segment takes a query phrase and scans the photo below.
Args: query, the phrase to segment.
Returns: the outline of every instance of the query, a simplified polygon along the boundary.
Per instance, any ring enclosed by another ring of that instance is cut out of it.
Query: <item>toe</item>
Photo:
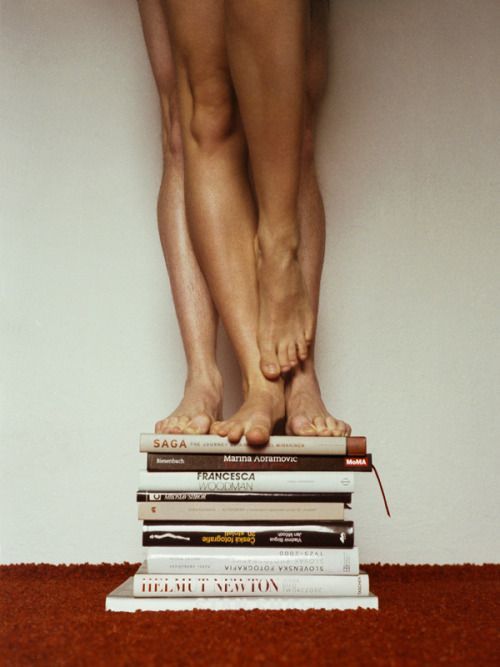
[[[270,430],[268,426],[264,424],[254,423],[250,427],[245,434],[248,444],[255,446],[262,446],[266,444],[269,440],[270,434]]]
[[[307,343],[310,344],[312,343],[314,336],[314,322],[312,318],[308,318],[308,321],[306,322],[304,334]]]
[[[179,433],[180,429],[178,427],[178,418],[176,417],[171,417],[166,420],[165,421],[165,433]]]
[[[291,366],[290,361],[288,355],[288,342],[281,342],[278,348],[278,358],[281,370],[281,372],[286,372],[290,370]]]
[[[229,421],[225,421],[221,422],[218,428],[218,434],[223,437],[227,437],[228,433],[232,427],[233,423]]]
[[[234,423],[228,433],[228,438],[231,443],[238,443],[241,439],[243,435],[244,428],[242,423]]]
[[[169,421],[164,419],[157,422],[156,421],[155,428],[155,433],[165,433],[166,431],[164,430],[166,422],[168,422]]]
[[[296,366],[298,364],[297,347],[296,343],[295,342],[291,342],[288,346],[288,356],[290,363],[292,367]]]
[[[309,419],[305,416],[301,415],[302,416],[296,416],[289,420],[288,427],[292,434],[297,435],[312,436],[316,435],[316,431],[313,425]]]
[[[211,417],[207,414],[199,414],[194,417],[188,424],[185,429],[185,433],[200,434],[206,434],[209,432],[211,424]]]
[[[260,368],[262,372],[267,379],[274,380],[280,376],[280,365],[275,351],[272,346],[269,345],[262,348],[261,351]]]
[[[313,419],[313,424],[318,435],[329,435],[329,430],[327,426],[325,418],[320,416],[318,416]]]
[[[337,427],[333,433],[333,435],[346,436],[348,435],[350,431],[350,427],[344,422],[340,420],[337,420]]]
[[[182,415],[184,416],[179,417],[177,423],[177,429],[178,427],[180,433],[184,432],[191,418],[187,415]]]
[[[334,435],[334,431],[335,431],[337,426],[337,422],[333,417],[329,416],[326,420],[326,423],[330,433],[330,435]]]
[[[307,358],[308,354],[308,347],[306,341],[304,337],[300,337],[297,341],[297,346],[298,356],[300,360],[304,360]]]
[[[210,434],[218,435],[218,430],[222,422],[220,421],[213,421],[210,427]]]
[[[346,436],[348,433],[348,426],[344,421],[338,420],[333,417],[328,417],[326,421],[327,421],[327,425],[331,435],[336,436]]]

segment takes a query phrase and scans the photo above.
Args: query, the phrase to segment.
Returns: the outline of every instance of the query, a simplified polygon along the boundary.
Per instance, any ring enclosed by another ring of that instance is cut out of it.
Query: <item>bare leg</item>
[[[328,6],[326,0],[311,0],[311,20],[308,44],[306,83],[306,128],[302,153],[301,176],[299,192],[299,217],[301,242],[299,250],[299,259],[314,314],[314,321],[317,321],[321,276],[324,256],[325,240],[325,216],[323,203],[317,179],[314,155],[314,133],[318,110],[325,91],[327,76],[328,42]],[[351,431],[351,427],[343,421],[335,419],[328,411],[322,399],[314,365],[314,345],[312,345],[308,359],[295,369],[286,387],[287,433],[298,435],[348,435]]]
[[[265,444],[274,425],[284,414],[284,393],[282,380],[271,382],[260,373],[257,339],[258,296],[254,249],[256,214],[247,174],[246,146],[228,68],[224,39],[224,0],[166,0],[165,6],[174,55],[178,85],[185,165],[186,212],[193,245],[217,308],[235,350],[242,373],[245,400],[239,411],[228,420],[213,425],[212,432],[227,436],[236,443],[245,432],[248,441],[254,444]]]
[[[217,314],[205,281],[195,256],[187,229],[184,200],[183,154],[176,94],[175,74],[166,21],[160,0],[139,0],[139,7],[146,44],[161,102],[164,167],[158,202],[158,227],[174,300],[187,362],[187,377],[183,398],[177,409],[166,418],[156,423],[155,431],[165,433],[208,433],[213,421],[220,418],[222,395],[222,379],[216,364],[215,355],[217,328]]]
[[[307,15],[308,5],[307,0],[225,0],[226,36],[229,63],[247,139],[259,215],[256,247],[258,260],[259,316],[258,339],[261,356],[260,368],[265,376],[272,379],[289,370],[308,355],[307,344],[311,342],[313,334],[313,314],[297,255],[299,244],[299,227],[297,205],[300,168],[300,157],[303,135]]]

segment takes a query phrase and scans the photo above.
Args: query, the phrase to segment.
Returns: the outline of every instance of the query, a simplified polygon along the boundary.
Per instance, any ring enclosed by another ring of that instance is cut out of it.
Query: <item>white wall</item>
[[[373,477],[360,475],[354,513],[363,562],[478,562],[498,560],[497,503],[499,415],[496,393],[499,365],[494,343],[498,336],[500,104],[500,4],[495,0],[336,0],[332,10],[332,76],[319,139],[319,156],[329,231],[319,336],[318,366],[327,402],[361,434],[366,434],[383,476],[394,517],[387,520]],[[4,562],[138,561],[141,555],[139,525],[135,517],[135,485],[140,465],[137,437],[176,404],[183,385],[184,363],[155,224],[155,200],[160,174],[160,133],[157,101],[134,2],[121,0],[2,0],[1,70],[2,300],[3,377],[1,557]],[[235,370],[224,345],[221,353],[230,374],[229,395],[235,405]]]

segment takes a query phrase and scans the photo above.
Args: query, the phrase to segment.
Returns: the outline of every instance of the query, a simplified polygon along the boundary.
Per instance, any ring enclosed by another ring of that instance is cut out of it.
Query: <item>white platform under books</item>
[[[365,596],[341,597],[312,597],[296,598],[274,597],[202,597],[198,598],[174,597],[164,598],[160,597],[144,598],[133,597],[133,577],[130,577],[107,596],[106,601],[106,610],[117,612],[160,611],[186,611],[198,609],[209,610],[284,610],[297,609],[304,610],[313,609],[336,610],[369,609],[378,609],[378,597],[372,594]]]

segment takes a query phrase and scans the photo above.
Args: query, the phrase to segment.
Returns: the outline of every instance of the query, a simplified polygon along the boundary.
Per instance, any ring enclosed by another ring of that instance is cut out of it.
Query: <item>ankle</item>
[[[266,262],[270,262],[274,264],[288,263],[297,260],[298,256],[299,242],[298,228],[288,225],[289,226],[274,224],[260,224],[256,238],[256,246],[259,259]]]
[[[221,394],[223,389],[223,381],[221,373],[216,365],[207,366],[206,364],[201,365],[189,364],[185,387],[199,386],[205,387],[207,390],[211,390],[217,394]]]
[[[252,393],[268,393],[271,398],[275,397],[279,398],[284,395],[284,382],[282,378],[280,378],[275,381],[270,381],[265,378],[260,371],[255,375],[243,376],[242,381],[243,396],[244,394],[245,398]]]
[[[287,395],[294,394],[301,392],[319,391],[319,383],[313,364],[307,362],[312,361],[308,359],[304,365],[304,368],[299,368],[294,371],[294,373],[286,385],[286,391]]]

